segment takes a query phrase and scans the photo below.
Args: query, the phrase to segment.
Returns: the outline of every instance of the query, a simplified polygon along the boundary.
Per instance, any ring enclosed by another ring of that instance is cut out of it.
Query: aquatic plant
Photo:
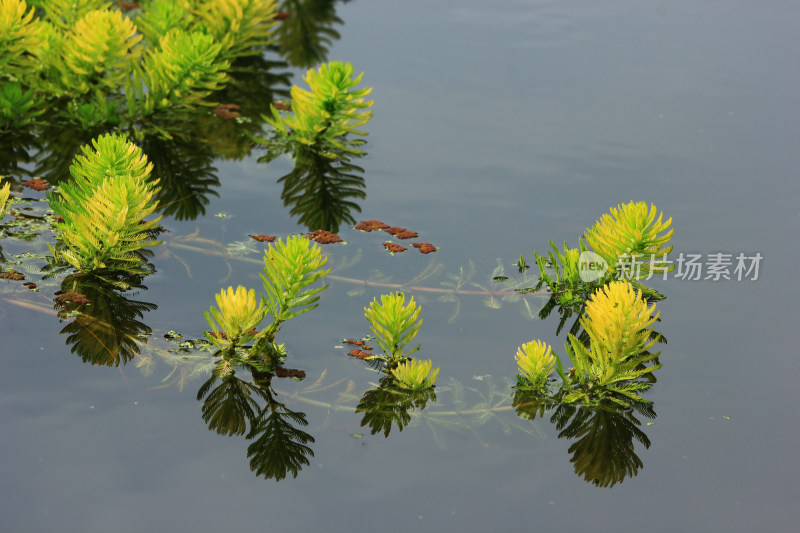
[[[212,330],[204,333],[207,339],[224,351],[252,341],[257,335],[255,328],[259,325],[265,316],[267,310],[263,303],[258,303],[253,289],[248,290],[240,285],[235,290],[231,287],[218,293],[215,297],[218,308],[213,306],[204,314]]]
[[[648,351],[659,339],[652,326],[658,318],[654,303],[650,308],[646,299],[628,281],[614,281],[596,290],[586,305],[584,313],[579,320],[588,338],[587,344],[570,332],[565,346],[566,353],[574,365],[567,374],[558,358],[552,355],[550,346],[536,340],[521,346],[517,353],[518,373],[518,389],[549,394],[547,379],[555,369],[564,383],[551,399],[553,403],[595,403],[605,399],[625,406],[631,402],[647,402],[637,393],[649,388],[652,382],[642,379],[662,365],[653,363],[660,353]]]
[[[45,110],[39,107],[40,103],[38,98],[34,93],[33,89],[24,89],[22,85],[18,82],[0,82],[0,132],[5,132],[13,129],[19,131],[29,127],[37,116],[41,115]]]
[[[667,245],[675,230],[667,231],[672,219],[662,222],[663,216],[654,205],[634,201],[610,208],[610,214],[605,214],[590,228],[585,231],[584,237],[591,249],[580,238],[578,248],[569,248],[565,242],[563,252],[551,241],[551,250],[546,257],[534,252],[540,275],[540,282],[535,286],[536,291],[545,284],[551,290],[558,305],[568,306],[585,301],[591,292],[615,278],[623,278],[632,282],[649,277],[653,274],[671,271],[674,267],[665,259],[673,247]],[[601,272],[588,272],[586,253],[596,258],[598,263],[605,262],[605,270]],[[658,295],[653,291],[647,290],[648,295]],[[637,285],[640,289],[645,290],[643,286]]]
[[[161,109],[192,109],[202,105],[216,105],[201,100],[222,87],[227,79],[226,69],[230,66],[229,62],[220,58],[222,47],[212,36],[198,32],[188,33],[176,27],[161,37],[157,49],[148,49],[142,64],[142,74],[136,76],[136,80],[127,94],[128,106],[132,113],[139,112],[149,115]],[[146,88],[144,92],[140,80]]]
[[[230,59],[251,55],[260,54],[265,46],[274,44],[273,31],[278,22],[275,18],[278,0],[210,0],[210,1],[188,4],[190,12],[196,20],[194,28],[212,37],[221,44],[223,57]]]
[[[131,273],[146,273],[142,266],[146,254],[143,248],[158,245],[161,241],[151,240],[151,234],[157,231],[160,216],[146,222],[145,218],[153,213],[158,205],[152,200],[158,191],[157,184],[148,180],[152,168],[141,150],[121,135],[108,134],[92,140],[93,149],[88,145],[82,146],[83,156],[76,156],[70,169],[73,179],[62,183],[58,192],[48,192],[48,200],[52,210],[63,219],[55,223],[61,243],[51,250],[55,267],[66,264],[82,272],[102,270],[121,270]]]
[[[610,208],[610,214],[605,214],[590,228],[584,234],[586,241],[609,265],[609,275],[613,275],[620,260],[642,258],[638,276],[634,274],[633,279],[643,278],[652,273],[661,273],[673,270],[675,265],[667,265],[662,261],[673,248],[667,245],[675,230],[668,229],[672,221],[671,217],[662,223],[663,215],[652,203],[649,207],[645,202],[632,202]]]
[[[0,176],[0,221],[4,217],[10,206],[10,202],[8,201],[10,194],[10,182],[3,183],[2,176]]]
[[[322,270],[328,259],[322,254],[319,246],[303,236],[290,236],[284,241],[280,239],[270,245],[265,254],[262,278],[265,294],[261,298],[273,319],[272,323],[264,330],[263,337],[272,339],[284,322],[316,308],[320,293],[328,286],[310,287],[316,282],[328,274],[330,269]]]
[[[363,98],[371,92],[372,88],[356,88],[363,76],[363,72],[354,78],[353,64],[334,61],[321,65],[317,71],[310,68],[304,78],[311,91],[293,85],[291,92],[291,113],[282,114],[276,106],[272,105],[272,117],[261,117],[276,130],[272,139],[258,138],[257,142],[268,146],[271,152],[270,158],[294,148],[296,144],[310,146],[323,153],[337,150],[354,154],[362,153],[357,147],[365,143],[363,139],[352,139],[347,136],[366,136],[366,132],[358,129],[370,120],[372,112],[366,109],[374,103]]]
[[[440,370],[438,367],[432,368],[432,360],[407,359],[397,364],[391,371],[392,376],[394,377],[400,387],[412,390],[421,390],[433,387]]]
[[[564,402],[587,401],[592,396],[607,397],[614,402],[616,394],[638,402],[645,401],[637,392],[648,389],[652,383],[637,380],[643,376],[661,367],[661,364],[648,364],[659,356],[659,352],[652,353],[648,351],[658,340],[653,334],[653,323],[658,319],[659,313],[655,313],[655,304],[649,307],[646,299],[629,282],[615,281],[596,291],[586,306],[585,314],[579,321],[591,340],[588,347],[571,334],[566,349],[575,369],[569,374],[572,381],[580,385],[564,397]]]
[[[551,352],[551,347],[539,340],[535,340],[524,344],[519,347],[516,356],[516,360],[518,367],[518,385],[520,388],[540,391],[545,389],[549,377],[553,372],[556,366],[556,358]]]
[[[34,18],[35,10],[32,6],[29,11],[25,0],[3,0],[0,4],[0,76],[15,80],[25,75],[37,65],[37,54],[43,43],[42,28],[40,21]]]
[[[569,248],[565,241],[563,254],[554,243],[550,240],[551,250],[547,256],[541,256],[534,250],[535,261],[540,271],[540,281],[536,287],[537,291],[544,283],[548,286],[557,298],[561,305],[568,305],[577,300],[583,300],[594,285],[582,280],[580,274],[580,254],[587,249],[581,241],[579,248]],[[552,268],[553,274],[548,273],[548,266]]]
[[[60,73],[59,83],[64,92],[83,94],[90,92],[100,94],[113,92],[124,86],[141,55],[141,47],[137,46],[142,38],[132,21],[117,10],[100,9],[90,11],[77,20],[64,36],[62,43],[61,56],[55,65]]]
[[[365,310],[365,316],[370,323],[370,329],[376,338],[376,342],[383,351],[383,355],[377,355],[373,358],[384,361],[391,369],[419,349],[419,345],[405,352],[406,346],[415,338],[422,324],[420,316],[421,310],[411,296],[406,304],[405,295],[401,292],[380,295],[380,302],[376,297]]]

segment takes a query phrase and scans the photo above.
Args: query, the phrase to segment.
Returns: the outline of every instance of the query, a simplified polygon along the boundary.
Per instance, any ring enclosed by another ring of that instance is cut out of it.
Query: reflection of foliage
[[[295,165],[292,171],[278,180],[283,186],[282,197],[285,206],[290,207],[290,215],[300,216],[298,221],[310,230],[324,229],[336,233],[342,223],[354,224],[355,220],[350,211],[361,212],[360,206],[351,200],[367,198],[364,191],[365,183],[362,168],[351,163],[351,155],[341,151],[335,151],[336,157],[332,158],[306,146],[298,146],[295,152]]]
[[[111,366],[125,364],[140,352],[140,344],[151,331],[149,327],[140,321],[145,312],[155,310],[157,306],[151,303],[129,300],[129,293],[123,293],[118,288],[122,283],[136,289],[142,289],[139,278],[127,276],[118,277],[113,284],[104,279],[91,276],[77,275],[68,277],[62,282],[61,293],[83,296],[83,298],[72,296],[71,300],[56,301],[59,317],[63,319],[74,317],[72,321],[63,328],[61,333],[68,335],[66,342],[71,346],[71,352],[79,355],[83,361],[95,365]],[[80,303],[84,297],[88,304]]]
[[[252,396],[266,400],[266,396],[260,387],[236,377],[234,373],[230,372],[222,376],[217,372],[213,372],[208,380],[202,385],[197,394],[197,401],[204,401],[202,408],[202,417],[210,429],[221,435],[243,435],[247,430],[248,422],[256,418],[256,413],[259,409],[259,404]]]
[[[416,409],[423,410],[429,401],[436,402],[436,395],[432,387],[424,390],[410,390],[398,386],[392,378],[387,376],[382,378],[378,386],[365,392],[355,410],[356,413],[365,413],[360,424],[370,428],[372,435],[382,431],[387,438],[394,424],[401,431],[407,426],[411,419],[411,413]]]
[[[294,67],[308,68],[324,62],[327,55],[327,48],[331,46],[334,40],[339,39],[340,35],[333,27],[338,24],[342,24],[342,20],[336,15],[335,4],[334,0],[282,0],[279,9],[290,14],[289,18],[283,20],[276,30],[276,36],[282,53]]]
[[[188,138],[181,135],[173,135],[169,140],[162,136],[146,136],[142,142],[143,149],[154,166],[153,177],[158,180],[160,188],[157,197],[161,213],[165,216],[172,216],[178,220],[191,220],[205,214],[205,207],[209,202],[209,196],[219,196],[214,188],[220,185],[215,169],[212,165],[213,154],[205,150],[197,150],[197,138],[193,135]],[[168,130],[173,131],[178,124],[171,124]]]
[[[271,392],[268,392],[268,401],[252,425],[247,439],[255,439],[248,449],[251,469],[258,475],[280,481],[290,472],[294,478],[301,469],[309,464],[308,456],[313,456],[313,450],[306,444],[315,442],[313,437],[295,426],[307,426],[306,414],[288,409],[285,404],[276,401]]]
[[[637,427],[642,424],[635,416],[635,412],[652,419],[656,416],[650,404],[633,403],[631,408],[624,408],[612,403],[604,403],[593,406],[577,406],[562,404],[557,407],[550,419],[560,431],[559,438],[577,439],[569,448],[576,474],[598,487],[611,487],[629,477],[635,477],[644,464],[635,452],[634,438],[646,448],[650,448],[650,441],[646,434]]]
[[[308,456],[313,456],[313,450],[306,444],[314,442],[314,438],[296,426],[307,426],[305,414],[288,409],[284,404],[277,401],[270,385],[272,375],[253,371],[254,383],[250,383],[236,377],[233,370],[229,369],[222,375],[215,371],[199,390],[197,396],[198,401],[203,401],[202,415],[210,430],[222,435],[230,436],[247,434],[246,439],[253,441],[248,448],[251,469],[258,475],[280,481],[290,472],[294,478],[303,467],[309,465]]]

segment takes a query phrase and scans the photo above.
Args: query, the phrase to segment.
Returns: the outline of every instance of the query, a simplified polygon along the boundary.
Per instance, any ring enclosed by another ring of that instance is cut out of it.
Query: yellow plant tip
[[[517,349],[516,360],[519,372],[522,376],[535,385],[541,385],[545,383],[547,379],[554,370],[556,365],[556,361],[555,357],[551,352],[551,347],[542,341],[536,340],[524,344]]]
[[[586,242],[611,266],[616,265],[621,256],[631,256],[635,254],[643,263],[643,276],[647,275],[651,256],[662,257],[671,251],[672,247],[667,245],[675,230],[669,229],[672,219],[662,222],[663,216],[652,203],[649,207],[645,202],[633,202],[610,208],[610,214],[604,214],[585,234]],[[661,272],[668,269],[656,261],[654,271]]]
[[[649,308],[646,300],[630,283],[623,281],[614,281],[597,290],[587,304],[585,314],[580,322],[594,343],[603,348],[613,360],[622,360],[639,354],[650,348],[657,341],[651,337],[653,323],[658,319],[659,313],[655,312],[655,303]]]
[[[433,368],[432,360],[421,360],[415,359],[405,361],[400,363],[392,370],[392,374],[395,378],[398,385],[403,388],[414,390],[421,390],[426,389],[434,385],[439,373],[439,367]]]

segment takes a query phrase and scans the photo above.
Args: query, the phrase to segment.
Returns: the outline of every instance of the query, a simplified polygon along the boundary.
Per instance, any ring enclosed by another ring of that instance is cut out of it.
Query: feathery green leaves
[[[158,190],[156,184],[147,180],[151,168],[141,150],[121,135],[105,135],[93,140],[94,152],[88,145],[83,147],[84,156],[77,156],[70,170],[74,180],[62,183],[58,193],[48,192],[50,207],[64,220],[55,223],[62,243],[52,250],[55,264],[65,263],[82,272],[101,270],[121,270],[131,273],[147,273],[141,268],[145,258],[142,248],[161,244],[149,237],[156,229],[160,217],[147,221],[143,220],[156,210],[154,197]]]

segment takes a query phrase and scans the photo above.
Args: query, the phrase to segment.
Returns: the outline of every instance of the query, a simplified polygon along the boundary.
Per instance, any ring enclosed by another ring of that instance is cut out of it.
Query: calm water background
[[[158,390],[163,373],[144,378],[130,365],[119,369],[87,366],[68,351],[56,318],[4,306],[0,321],[4,372],[0,373],[2,531],[407,531],[788,531],[796,529],[798,426],[796,380],[800,367],[794,334],[798,323],[797,299],[800,139],[800,5],[789,2],[709,1],[466,2],[354,2],[339,6],[342,39],[333,45],[328,59],[351,61],[374,89],[362,216],[412,228],[442,249],[434,256],[451,273],[473,260],[480,280],[487,279],[499,258],[509,267],[519,255],[545,249],[549,240],[571,243],[611,206],[632,200],[652,202],[673,219],[675,252],[763,254],[758,281],[664,281],[654,285],[669,297],[658,305],[666,338],[657,384],[649,395],[658,416],[645,430],[653,446],[635,448],[644,465],[637,475],[610,489],[593,486],[574,474],[566,442],[546,420],[536,421],[540,438],[491,426],[447,435],[442,449],[424,425],[358,439],[360,416],[293,404],[308,415],[315,455],[296,479],[264,480],[249,471],[245,439],[209,433],[194,395],[201,382]],[[514,304],[492,311],[476,299],[462,299],[460,316],[451,324],[452,305],[420,293],[423,308],[422,353],[442,366],[440,378],[513,377],[516,346],[538,337],[563,354],[563,338],[555,335],[556,321],[527,321]],[[217,163],[222,185],[203,220],[165,223],[176,235],[194,232],[225,242],[245,240],[250,232],[284,235],[303,230],[283,207],[276,179],[291,167],[286,160],[263,166],[252,161]],[[375,376],[334,347],[344,338],[368,333],[361,311],[378,290],[348,298],[349,285],[333,283],[316,311],[283,328],[291,366],[307,370],[311,382],[327,369],[332,379],[353,378],[362,392]],[[201,315],[223,283],[259,287],[257,265],[238,265],[229,279],[225,263],[187,254],[193,277],[176,261],[165,258],[139,298],[160,306],[143,320],[158,332],[174,329],[198,337],[205,323]],[[386,257],[376,236],[342,232],[366,257],[349,275],[365,276],[376,267],[404,282],[422,269],[429,259],[415,253]],[[235,215],[225,220],[209,216],[219,211]]]

